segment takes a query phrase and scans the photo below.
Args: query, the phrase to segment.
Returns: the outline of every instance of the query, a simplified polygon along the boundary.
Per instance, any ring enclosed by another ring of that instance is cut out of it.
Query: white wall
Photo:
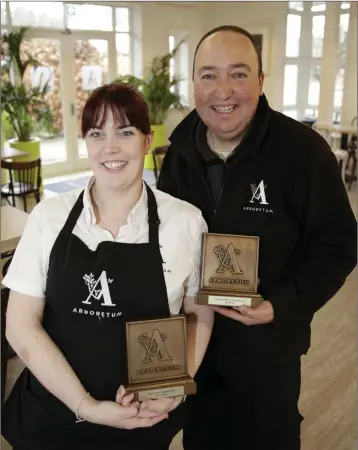
[[[264,88],[264,92],[273,108],[281,110],[282,104],[284,62],[286,26],[287,2],[228,2],[224,3],[218,2],[207,2],[205,18],[205,32],[217,26],[226,24],[240,26],[250,31],[254,34],[261,30],[268,30],[268,72],[265,77]]]
[[[142,13],[142,22],[143,62],[145,66],[152,57],[168,51],[168,36],[175,30],[187,31],[189,36],[189,65],[190,71],[196,44],[204,33],[217,26],[228,24],[238,25],[254,33],[268,31],[267,39],[268,51],[268,65],[265,76],[264,91],[272,107],[277,110],[282,111],[283,94],[286,33],[286,24],[288,9],[288,2],[241,1],[233,2],[161,2],[139,2]],[[348,92],[356,92],[356,70],[350,65],[349,75],[345,78],[345,99],[350,98]],[[189,106],[193,108],[192,91],[192,84],[190,79],[189,86]],[[322,78],[323,95],[327,96],[326,83]],[[356,5],[351,1],[351,11]],[[350,116],[354,108],[350,106],[349,110]],[[325,48],[329,51],[330,47],[326,44]],[[191,79],[191,71],[187,76]],[[327,60],[327,54],[323,58]],[[330,30],[326,30],[328,35]],[[323,72],[322,77],[326,77]]]
[[[168,51],[168,37],[174,30],[183,30],[188,32],[189,56],[189,68],[191,68],[194,52],[197,43],[204,33],[217,26],[228,24],[238,25],[255,33],[262,30],[268,30],[268,72],[265,77],[264,91],[272,107],[281,110],[282,106],[283,80],[285,46],[287,3],[283,2],[210,2],[195,3],[189,2],[176,3],[168,2],[141,2],[142,20],[143,63],[145,68],[152,57]],[[192,95],[192,83],[189,82],[189,96],[190,106],[193,106]],[[191,72],[187,75],[191,78]]]
[[[163,4],[152,2],[140,2],[140,6],[142,14],[142,46],[143,68],[147,66],[153,57],[167,53],[169,49],[169,36],[176,33],[183,33],[187,34],[189,69],[190,69],[196,45],[203,34],[203,22],[202,18],[205,7],[205,3],[199,3],[193,4],[188,2],[178,3],[174,3],[164,2]],[[193,107],[193,101],[192,84],[190,80],[189,85],[189,106]],[[192,76],[189,70],[188,77]]]

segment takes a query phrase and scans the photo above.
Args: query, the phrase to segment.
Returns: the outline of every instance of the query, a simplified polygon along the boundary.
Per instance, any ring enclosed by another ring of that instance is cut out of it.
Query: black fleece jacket
[[[236,363],[256,364],[279,357],[297,357],[308,351],[310,343],[310,324],[314,314],[339,290],[356,264],[357,238],[356,221],[351,209],[335,156],[325,141],[319,134],[298,122],[271,109],[264,95],[260,99],[254,119],[242,142],[225,163],[210,152],[205,139],[206,128],[195,110],[179,124],[170,137],[171,144],[162,166],[158,185],[159,189],[195,205],[201,210],[211,232],[260,236],[259,261],[259,292],[274,305],[274,323],[249,327],[217,314],[210,350],[216,360],[216,366],[227,375],[235,372]],[[227,357],[236,354],[241,358]]]

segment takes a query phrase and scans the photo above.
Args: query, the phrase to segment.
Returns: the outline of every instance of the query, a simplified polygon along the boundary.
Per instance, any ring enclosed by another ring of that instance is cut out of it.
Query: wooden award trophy
[[[126,322],[127,354],[127,367],[128,383],[126,387],[127,393],[134,393],[137,401],[194,394],[196,393],[196,385],[193,379],[188,374],[186,329],[186,315],[177,315],[169,318],[131,322]]]
[[[236,308],[242,305],[246,305],[252,307],[256,307],[262,303],[263,299],[257,291],[258,283],[258,262],[259,238],[252,236],[231,235],[211,233],[203,233],[201,286],[196,297],[196,304],[223,306]]]

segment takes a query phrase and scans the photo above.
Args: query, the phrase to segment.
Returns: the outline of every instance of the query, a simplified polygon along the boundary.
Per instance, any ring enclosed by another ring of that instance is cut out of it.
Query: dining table
[[[5,145],[1,150],[1,161],[6,160],[16,160],[16,159],[24,156],[28,156],[29,154],[28,152],[11,147],[7,145]]]

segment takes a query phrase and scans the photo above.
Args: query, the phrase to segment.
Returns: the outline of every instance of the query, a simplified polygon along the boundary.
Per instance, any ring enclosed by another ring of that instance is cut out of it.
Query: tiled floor
[[[356,434],[356,369],[357,365],[356,344],[356,287],[357,268],[349,277],[343,287],[331,301],[317,313],[313,321],[312,346],[307,356],[303,358],[303,370],[302,393],[300,403],[300,409],[305,418],[302,428],[302,450],[355,450],[357,445]],[[7,392],[9,391],[22,368],[21,362],[16,358],[9,360]],[[357,218],[357,202],[356,185],[348,194],[352,206]],[[171,450],[182,450],[181,439],[181,432],[172,443]],[[9,449],[5,443],[1,448],[5,450]]]

